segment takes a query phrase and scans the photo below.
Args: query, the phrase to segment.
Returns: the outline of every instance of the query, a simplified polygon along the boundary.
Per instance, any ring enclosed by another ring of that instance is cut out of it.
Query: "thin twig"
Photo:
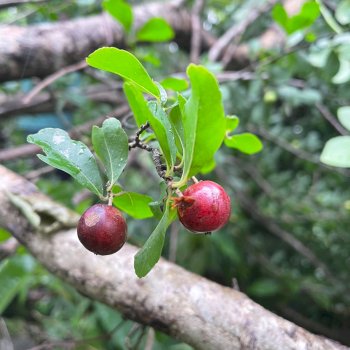
[[[87,67],[87,64],[85,60],[82,61],[77,63],[63,68],[41,81],[33,90],[23,98],[23,103],[26,104],[30,103],[30,102],[34,96],[35,96],[41,91],[48,86],[60,78],[70,73],[72,73],[83,69]]]
[[[191,15],[192,29],[191,40],[190,61],[194,63],[199,63],[199,60],[201,48],[201,22],[200,15],[202,11],[204,4],[204,0],[196,0],[193,6]]]
[[[280,0],[269,0],[261,6],[251,10],[244,20],[234,25],[219,38],[211,48],[208,55],[210,60],[215,61],[219,58],[224,50],[230,43],[234,38],[244,33],[249,26],[262,14],[270,10],[273,5]]]
[[[321,114],[341,135],[349,135],[349,133],[337,120],[328,109],[326,106],[320,103],[318,103],[317,102],[316,107]]]

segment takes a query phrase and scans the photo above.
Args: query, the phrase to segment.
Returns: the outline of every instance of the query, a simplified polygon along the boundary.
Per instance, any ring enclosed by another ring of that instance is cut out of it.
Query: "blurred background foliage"
[[[326,140],[346,132],[336,119],[337,109],[350,103],[350,4],[348,0],[308,1],[308,7],[292,18],[286,18],[282,4],[258,17],[238,39],[249,47],[249,63],[241,73],[249,73],[249,79],[226,79],[221,85],[226,113],[240,116],[240,130],[256,133],[264,142],[264,150],[253,157],[227,149],[219,150],[216,159],[217,165],[214,171],[201,177],[216,180],[226,188],[232,199],[232,216],[227,227],[210,236],[191,235],[176,223],[169,229],[165,256],[188,269],[220,283],[240,290],[268,309],[310,330],[350,345],[350,203],[349,170],[328,167],[318,160]],[[2,338],[9,332],[16,349],[26,349],[43,342],[50,343],[53,349],[142,349],[154,339],[153,349],[189,349],[187,345],[181,344],[160,333],[123,319],[117,312],[97,302],[88,299],[43,269],[38,262],[21,247],[11,256],[0,261],[0,312],[2,316],[0,327]],[[52,112],[5,117],[0,119],[0,148],[11,148],[25,143],[26,135],[48,126],[68,129],[112,112],[121,99],[121,86],[116,77],[87,69],[82,72],[69,74],[53,83],[47,90],[56,97]],[[43,165],[35,156],[3,162],[6,166],[34,181],[39,188],[50,196],[81,213],[97,200],[80,188],[78,184],[58,171],[37,172]],[[52,22],[101,13],[101,2],[91,0],[62,1],[51,0],[40,4],[29,4],[0,10],[0,23],[5,24],[31,25],[35,23]],[[142,61],[155,79],[160,80],[170,74],[184,72],[189,62],[189,54],[181,51],[175,43],[158,43],[145,46],[136,45],[133,51]],[[241,22],[256,5],[256,1],[209,0],[205,4],[202,16],[204,28],[219,37],[235,23]],[[126,189],[150,195],[157,200],[160,196],[159,179],[148,156],[139,151],[132,151],[129,166],[120,180]],[[128,218],[130,244],[142,245],[156,223],[153,219],[138,221]],[[37,83],[34,78],[0,84],[0,97],[9,97],[29,92]],[[264,48],[258,38],[265,29],[274,26],[286,42],[279,48]],[[115,94],[115,101],[97,101],[89,98],[87,91],[100,84]],[[200,61],[216,73],[225,73],[224,66],[209,61],[207,54],[203,53]],[[10,239],[8,233],[0,230],[1,245]],[[123,123],[130,134],[136,131],[126,118]],[[89,132],[81,137],[88,143]]]

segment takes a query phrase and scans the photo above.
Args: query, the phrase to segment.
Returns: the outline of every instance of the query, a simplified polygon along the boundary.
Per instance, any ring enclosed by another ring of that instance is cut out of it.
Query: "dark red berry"
[[[79,221],[77,229],[78,237],[81,243],[83,244],[85,248],[96,254],[103,255],[107,255],[112,254],[121,249],[125,242],[127,237],[127,226],[124,218],[119,210],[113,206],[102,204],[95,204],[84,212]]]
[[[216,183],[211,181],[201,181],[190,186],[183,192],[183,196],[175,199],[179,219],[184,226],[191,231],[199,233],[205,233],[217,230],[224,226],[229,219],[231,210],[230,203],[230,198],[222,187]]]

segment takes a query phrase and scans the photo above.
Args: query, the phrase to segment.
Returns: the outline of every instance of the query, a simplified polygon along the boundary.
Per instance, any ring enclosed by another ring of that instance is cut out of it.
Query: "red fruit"
[[[191,231],[198,233],[204,233],[217,230],[224,226],[230,217],[230,198],[222,187],[216,183],[211,181],[200,181],[187,188],[183,193],[183,196],[175,199],[179,219],[184,226]]]
[[[103,255],[108,255],[117,252],[125,243],[127,235],[127,226],[124,218],[119,210],[113,206],[102,204],[95,204],[84,212],[79,221],[77,229],[78,237],[80,241],[84,246],[87,249],[96,254]]]

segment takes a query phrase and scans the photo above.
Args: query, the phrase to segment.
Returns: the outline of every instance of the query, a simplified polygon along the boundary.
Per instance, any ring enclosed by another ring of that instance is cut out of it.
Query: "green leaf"
[[[123,86],[124,92],[134,116],[136,122],[138,127],[144,124],[149,120],[151,113],[148,108],[147,103],[141,91],[132,83],[126,82]]]
[[[164,243],[166,230],[170,224],[174,219],[176,215],[176,211],[170,209],[170,202],[168,201],[163,215],[154,231],[152,233],[144,245],[135,256],[134,261],[134,266],[136,274],[139,278],[146,276],[151,270],[160,258]]]
[[[151,112],[151,115],[149,115],[149,122],[155,134],[166,162],[168,170],[172,169],[175,164],[176,160],[176,149],[174,133],[169,119],[167,115],[163,109],[158,103],[154,101],[149,101],[148,106]]]
[[[186,183],[187,179],[201,171],[202,168],[213,159],[214,155],[221,145],[225,134],[226,126],[226,120],[224,112],[220,90],[215,76],[204,67],[191,64],[187,70],[187,75],[189,76],[192,88],[191,96],[184,106],[183,115],[184,141],[185,145],[184,166],[182,177],[180,181],[174,185],[180,186]]]
[[[289,35],[299,30],[304,29],[311,26],[320,15],[320,6],[314,1],[309,1],[304,3],[299,13],[289,18],[288,15],[284,8],[282,4],[276,4],[273,9],[272,14],[274,19]]]
[[[259,152],[262,150],[263,146],[260,140],[256,135],[249,133],[243,133],[241,134],[236,135],[226,138],[225,139],[225,145],[228,147],[232,148],[237,149],[242,152],[248,154],[254,154]]]
[[[179,152],[179,153],[183,154],[184,150],[184,133],[182,120],[182,116],[181,109],[179,105],[175,105],[171,110],[169,114],[169,119],[171,123],[174,132],[176,145]]]
[[[93,148],[105,167],[111,188],[116,183],[126,165],[128,157],[128,137],[121,125],[120,121],[115,118],[108,118],[103,123],[102,127],[94,126],[92,130],[92,140]]]
[[[174,32],[170,25],[162,18],[153,18],[148,21],[140,28],[136,34],[136,38],[140,41],[160,42],[164,41],[168,41],[174,38]]]
[[[337,113],[338,118],[341,124],[349,131],[350,131],[350,106],[345,106],[338,108]]]
[[[336,9],[335,16],[338,22],[343,25],[346,25],[350,23],[350,0],[342,0],[338,5]]]
[[[344,59],[340,57],[339,59],[339,63],[340,63],[339,69],[335,76],[332,78],[332,82],[335,84],[342,84],[348,82],[350,79],[350,63],[348,59]]]
[[[176,91],[182,91],[188,89],[189,85],[187,80],[183,79],[173,78],[175,77],[170,77],[165,79],[164,79],[161,81],[161,85],[166,89]]]
[[[238,117],[237,116],[229,115],[227,116],[226,117],[226,135],[233,132],[238,126],[240,121]]]
[[[348,168],[350,167],[350,136],[338,136],[328,140],[322,152],[320,157],[320,161],[324,164],[337,167]]]
[[[275,22],[279,24],[282,28],[286,29],[285,26],[288,21],[288,15],[285,9],[282,4],[278,3],[273,8],[272,12],[272,16]]]
[[[103,8],[113,17],[120,22],[126,31],[129,32],[133,21],[133,14],[131,6],[126,2],[122,0],[104,0],[102,4]]]
[[[276,295],[280,290],[280,287],[277,281],[270,279],[260,279],[251,285],[248,289],[248,294],[258,297],[268,297]]]
[[[140,62],[134,55],[127,51],[111,47],[105,47],[95,51],[91,54],[90,54],[86,60],[89,65],[96,68],[119,75],[124,79],[128,81],[131,81],[138,86],[145,92],[152,95],[157,98],[160,98],[159,89],[150,77],[146,70]]]
[[[153,214],[149,206],[153,199],[149,196],[133,192],[124,192],[114,198],[113,203],[116,207],[125,212],[129,215],[136,219],[142,219],[149,218],[153,216]]]
[[[103,186],[100,173],[95,159],[88,147],[83,143],[79,141],[74,141],[69,137],[68,133],[63,130],[55,128],[46,128],[39,131],[38,133],[28,136],[27,141],[41,147],[46,154],[46,155],[37,154],[39,158],[46,163],[69,174],[74,178],[82,185],[97,195],[101,197],[103,196]]]

